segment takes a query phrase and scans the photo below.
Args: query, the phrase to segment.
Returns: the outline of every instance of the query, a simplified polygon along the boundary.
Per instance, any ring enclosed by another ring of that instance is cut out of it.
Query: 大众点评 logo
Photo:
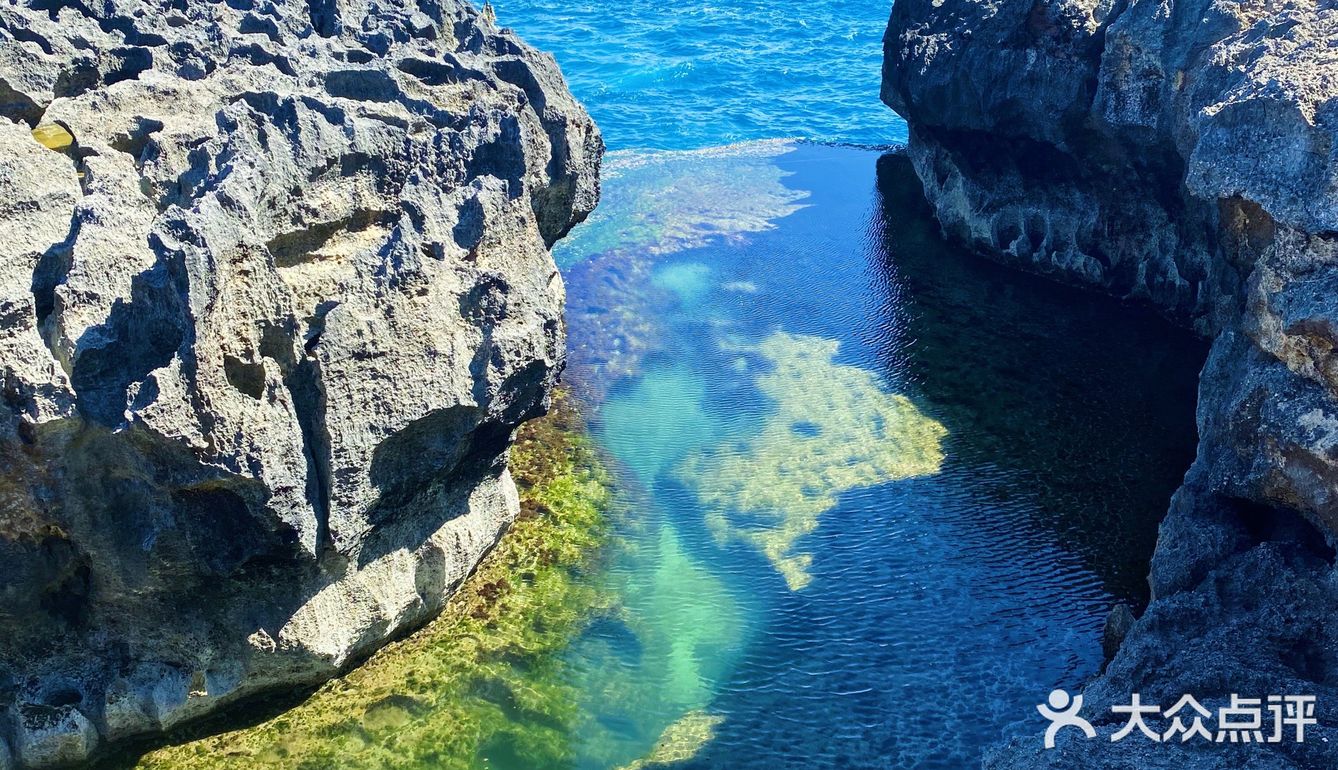
[[[1221,706],[1215,714],[1190,695],[1185,695],[1164,711],[1159,705],[1143,704],[1139,693],[1133,693],[1129,704],[1112,706],[1111,713],[1126,720],[1123,727],[1109,735],[1112,742],[1123,740],[1135,731],[1153,742],[1201,740],[1240,743],[1282,743],[1290,733],[1296,743],[1305,743],[1305,726],[1318,724],[1315,715],[1316,697],[1304,695],[1271,695],[1264,698],[1244,698],[1232,693],[1229,705]],[[1054,749],[1056,735],[1064,728],[1076,728],[1088,739],[1096,738],[1097,730],[1080,714],[1084,696],[1072,696],[1064,690],[1058,689],[1050,693],[1047,703],[1035,707],[1050,723],[1044,737],[1045,749]],[[1160,729],[1149,723],[1149,719],[1158,721]],[[1205,720],[1216,724],[1214,729],[1205,724]]]

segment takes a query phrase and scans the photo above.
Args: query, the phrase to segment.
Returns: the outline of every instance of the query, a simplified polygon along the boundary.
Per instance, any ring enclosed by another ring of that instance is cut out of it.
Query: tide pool
[[[1102,664],[1099,638],[1105,615],[1117,601],[1139,606],[1157,522],[1194,451],[1193,392],[1202,347],[1143,312],[975,260],[940,241],[906,159],[864,149],[764,141],[696,152],[612,153],[602,208],[557,249],[568,287],[571,364],[565,378],[578,394],[625,498],[617,548],[596,580],[601,589],[626,597],[617,613],[602,615],[567,655],[589,721],[574,738],[580,768],[642,767],[652,760],[682,768],[957,768],[976,766],[984,749],[1012,735],[1036,732],[1034,705],[1055,687],[1076,688]]]
[[[531,511],[567,522],[555,529],[528,517],[443,618],[297,706],[251,727],[148,754],[143,767],[405,768],[495,768],[499,770],[858,770],[975,768],[988,747],[1044,727],[1034,707],[1056,686],[1073,691],[1101,667],[1100,635],[1105,616],[1117,601],[1141,607],[1157,524],[1194,451],[1193,402],[1203,346],[1143,311],[976,260],[942,242],[904,156],[806,143],[760,142],[704,151],[613,153],[602,207],[557,250],[568,291],[569,363],[558,427],[526,438],[516,455],[522,480],[546,464],[562,473],[523,492]]]

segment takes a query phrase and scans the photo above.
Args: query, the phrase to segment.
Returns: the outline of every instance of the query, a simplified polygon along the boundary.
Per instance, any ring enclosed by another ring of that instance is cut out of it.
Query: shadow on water
[[[1101,665],[1099,638],[1103,616],[1117,600],[1140,605],[1158,522],[1194,453],[1194,384],[1205,346],[1147,311],[993,265],[944,243],[905,158],[854,149],[801,144],[770,159],[779,176],[730,158],[684,157],[675,162],[719,176],[718,164],[738,170],[738,186],[782,183],[797,202],[749,233],[660,252],[637,270],[662,292],[635,294],[654,328],[645,352],[603,402],[600,441],[636,473],[698,569],[720,576],[745,612],[745,647],[732,650],[724,677],[706,683],[714,694],[706,709],[723,717],[699,752],[674,767],[687,769],[958,768],[975,765],[983,748],[1034,729],[1034,703],[1054,686],[1077,687]],[[711,542],[713,504],[733,524],[755,532],[777,521],[799,530],[777,560],[774,537]],[[925,446],[913,436],[943,435],[941,465],[930,454],[900,473],[877,446],[890,441],[895,454]],[[812,481],[792,491],[786,483],[812,471]],[[635,584],[639,565],[618,576]]]
[[[970,425],[969,433],[952,447],[957,462],[977,466],[992,465],[1010,469],[1007,484],[985,484],[997,499],[1016,494],[1020,485],[1033,497],[1035,519],[1054,530],[1062,546],[1080,555],[1114,597],[1139,607],[1146,603],[1148,565],[1160,520],[1195,453],[1196,435],[1193,411],[1198,375],[1207,353],[1206,343],[1170,325],[1146,307],[1133,307],[1105,296],[1066,287],[972,256],[943,241],[907,157],[893,152],[878,159],[878,205],[872,228],[881,248],[875,251],[882,316],[902,333],[876,335],[885,343],[881,353],[887,368],[910,378],[954,436],[953,426]]]

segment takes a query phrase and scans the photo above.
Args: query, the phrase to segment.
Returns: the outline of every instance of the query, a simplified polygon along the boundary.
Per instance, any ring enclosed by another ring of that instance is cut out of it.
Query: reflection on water
[[[1032,704],[1055,686],[1075,687],[1100,666],[1100,624],[1114,601],[1139,602],[1155,525],[1193,452],[1192,393],[1202,349],[1141,312],[974,261],[940,242],[904,160],[853,148],[767,144],[698,153],[613,155],[605,209],[558,253],[568,282],[572,361],[569,373],[630,501],[618,552],[597,579],[626,598],[616,616],[601,619],[569,653],[589,722],[575,738],[582,768],[673,766],[696,768],[957,768],[975,765],[983,748],[1013,733],[1034,730]]]

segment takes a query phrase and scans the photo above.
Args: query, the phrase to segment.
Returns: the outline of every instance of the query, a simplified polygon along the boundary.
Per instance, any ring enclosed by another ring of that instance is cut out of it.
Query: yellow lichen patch
[[[32,136],[37,142],[50,149],[59,151],[67,148],[73,144],[74,138],[67,129],[57,123],[45,123],[32,130]]]
[[[724,720],[724,716],[709,714],[699,709],[686,714],[667,728],[647,757],[624,766],[621,770],[644,770],[681,763],[693,758],[715,737],[715,729]]]
[[[248,727],[211,735],[209,727],[191,728],[172,737],[181,742],[140,756],[137,766],[164,770],[267,767],[281,770],[386,768],[464,770],[488,766],[490,751],[523,758],[527,767],[560,767],[573,761],[572,728],[577,719],[577,693],[567,680],[560,656],[591,612],[608,611],[609,597],[579,579],[576,573],[589,568],[605,537],[605,510],[609,502],[609,483],[572,405],[559,394],[549,416],[521,427],[510,462],[521,493],[521,517],[451,600],[442,615],[419,633],[385,648],[346,676],[328,683],[297,707]]]
[[[774,405],[759,431],[689,457],[679,469],[678,477],[694,487],[707,512],[707,522],[719,539],[739,538],[754,545],[778,568],[792,590],[801,590],[810,580],[811,554],[794,552],[797,540],[817,529],[820,516],[837,504],[838,496],[849,490],[939,472],[943,457],[941,445],[947,429],[922,413],[907,397],[885,391],[872,371],[834,362],[838,341],[777,332],[758,345],[755,352],[772,364],[770,370],[756,377],[756,386]]]

